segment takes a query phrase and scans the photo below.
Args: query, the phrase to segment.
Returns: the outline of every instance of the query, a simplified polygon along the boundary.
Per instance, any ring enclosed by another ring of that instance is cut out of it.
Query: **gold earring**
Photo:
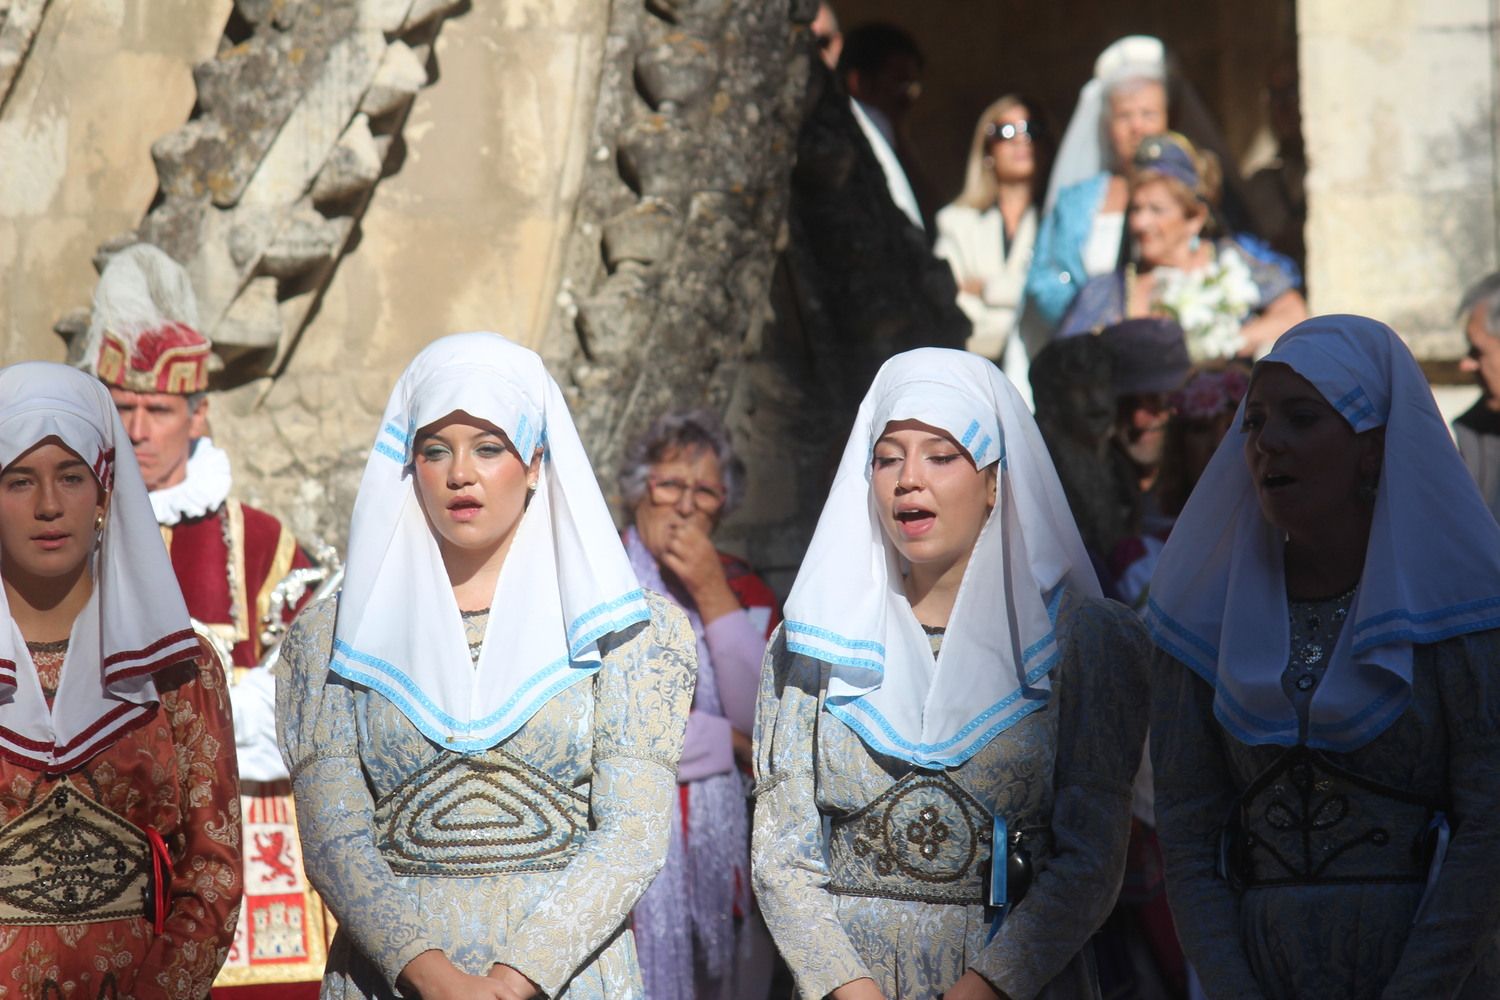
[[[98,533],[102,532],[105,520],[105,514],[101,511],[96,515],[95,532]]]

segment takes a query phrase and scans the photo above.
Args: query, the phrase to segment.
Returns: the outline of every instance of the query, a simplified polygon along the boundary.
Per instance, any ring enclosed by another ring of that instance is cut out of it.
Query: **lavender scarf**
[[[716,993],[732,970],[735,942],[734,906],[747,909],[745,888],[748,884],[748,825],[745,783],[740,773],[732,772],[685,783],[687,816],[684,824],[682,795],[674,800],[668,856],[663,869],[633,909],[633,926],[647,996],[654,1000],[694,1000],[699,994],[697,976],[702,975],[705,995]],[[696,637],[699,668],[692,710],[723,717],[716,676],[705,639],[704,625],[690,601],[666,585],[658,564],[631,527],[625,534],[626,553],[642,586],[661,594],[686,611]]]

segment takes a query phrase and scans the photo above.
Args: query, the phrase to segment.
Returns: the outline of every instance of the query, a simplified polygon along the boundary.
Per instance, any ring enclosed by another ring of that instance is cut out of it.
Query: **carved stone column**
[[[724,410],[740,363],[767,317],[766,302],[787,203],[788,181],[807,70],[805,35],[793,23],[809,21],[816,5],[800,0],[618,0],[613,6],[588,169],[564,266],[557,326],[545,350],[570,394],[581,431],[607,487],[627,439],[661,410],[704,404]]]
[[[217,56],[194,69],[199,103],[192,119],[152,145],[160,186],[157,202],[139,227],[100,247],[100,257],[139,239],[158,245],[184,265],[192,276],[204,329],[227,368],[219,384],[236,384],[278,371],[315,308],[383,173],[389,168],[412,96],[429,81],[432,43],[444,18],[464,5],[464,0],[237,0]],[[59,325],[66,337],[87,324],[86,315],[74,314]]]

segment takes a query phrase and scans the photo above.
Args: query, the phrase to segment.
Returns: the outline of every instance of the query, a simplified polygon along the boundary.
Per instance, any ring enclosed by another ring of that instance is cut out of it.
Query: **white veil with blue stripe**
[[[1264,362],[1284,363],[1313,385],[1358,433],[1385,426],[1384,456],[1362,577],[1349,616],[1309,706],[1308,745],[1342,752],[1362,746],[1390,726],[1410,704],[1414,646],[1500,626],[1500,531],[1456,449],[1418,364],[1391,328],[1362,316],[1332,315],[1306,320],[1282,336]],[[1298,717],[1281,684],[1291,649],[1283,561],[1283,537],[1262,515],[1238,432],[1222,441],[1174,527],[1152,579],[1147,621],[1156,643],[1215,687],[1215,715],[1229,732],[1244,743],[1291,746],[1298,741]],[[1243,418],[1243,401],[1233,427]]]
[[[448,749],[471,753],[487,749],[509,736],[556,694],[599,670],[599,640],[650,615],[559,388],[535,353],[492,333],[465,333],[440,338],[422,351],[400,377],[389,400],[361,482],[352,517],[346,575],[338,611],[331,671],[388,697],[427,737]],[[522,518],[500,575],[477,668],[471,661],[460,614],[433,532],[423,514],[411,473],[415,431],[459,410],[502,428],[527,461],[539,445],[546,450],[537,490]]]
[[[874,750],[926,768],[958,767],[998,734],[1047,702],[1050,672],[1060,656],[1052,627],[1064,590],[1097,597],[1099,588],[1045,445],[1019,393],[989,360],[963,351],[926,348],[895,356],[883,366],[862,403],[827,502],[786,605],[785,639],[788,650],[832,664],[825,707]],[[904,594],[902,560],[883,532],[870,484],[872,449],[890,421],[915,419],[949,432],[982,469],[1000,463],[997,503],[977,540],[937,659]]]

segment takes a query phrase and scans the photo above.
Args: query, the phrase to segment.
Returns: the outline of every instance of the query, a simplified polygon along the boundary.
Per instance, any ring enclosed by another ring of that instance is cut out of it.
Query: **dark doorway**
[[[961,187],[968,142],[978,113],[991,101],[1007,92],[1022,92],[1041,102],[1055,139],[1066,126],[1082,85],[1090,77],[1096,55],[1113,40],[1131,33],[1161,37],[1182,75],[1194,86],[1219,125],[1234,163],[1225,163],[1226,172],[1260,165],[1276,154],[1270,98],[1272,85],[1296,88],[1296,29],[1294,0],[1239,0],[1204,3],[1199,0],[1132,0],[1131,4],[1092,0],[830,0],[845,30],[869,21],[888,21],[909,31],[926,56],[922,96],[911,112],[910,135],[936,205],[923,206],[930,211],[954,197]]]

